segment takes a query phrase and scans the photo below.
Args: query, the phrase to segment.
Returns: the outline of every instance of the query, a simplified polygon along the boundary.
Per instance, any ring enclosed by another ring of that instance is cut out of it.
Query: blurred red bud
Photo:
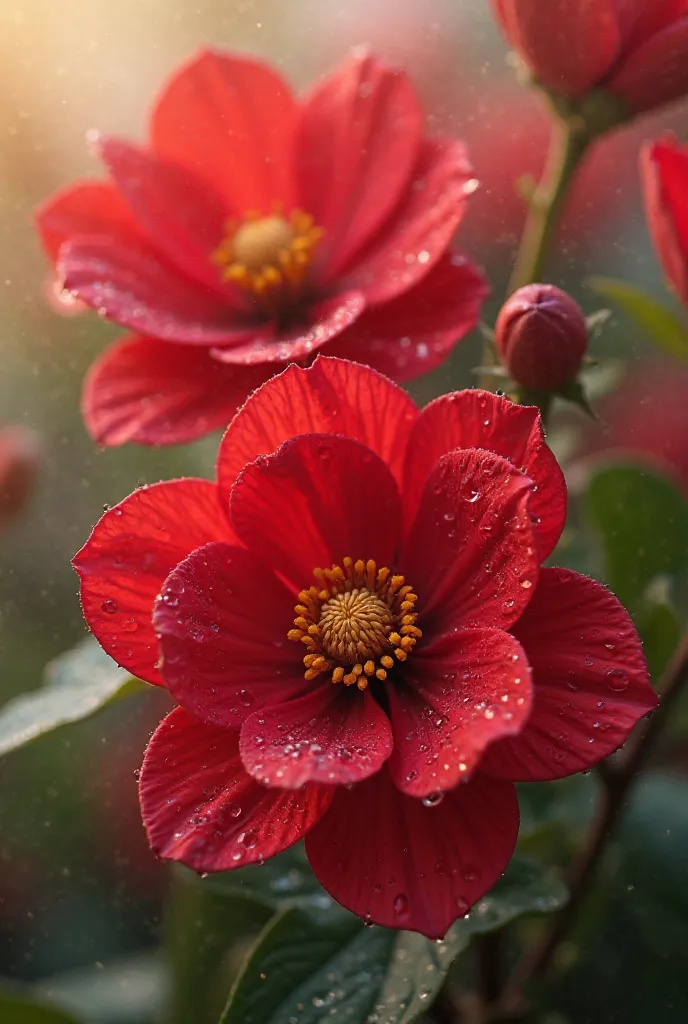
[[[40,448],[38,438],[34,431],[20,425],[11,425],[0,429],[0,529],[22,513],[34,486],[39,458]]]
[[[533,284],[517,290],[502,307],[495,327],[495,341],[501,357],[513,380],[524,388],[542,392],[554,391],[576,377],[587,349],[588,333],[585,316],[579,305],[566,293],[551,285]]]
[[[540,83],[553,90],[575,98],[582,97],[594,89],[601,89],[623,101],[628,111],[638,114],[675,100],[688,93],[688,3],[683,0],[556,0],[492,0],[494,10],[507,38]]]

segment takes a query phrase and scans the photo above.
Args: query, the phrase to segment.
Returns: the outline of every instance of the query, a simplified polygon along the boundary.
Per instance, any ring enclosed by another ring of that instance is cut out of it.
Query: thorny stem
[[[523,993],[528,984],[546,974],[555,958],[561,943],[577,920],[613,831],[624,808],[627,795],[644,767],[656,740],[688,682],[688,634],[680,644],[665,674],[660,688],[661,700],[659,707],[633,742],[622,762],[617,766],[608,763],[600,775],[604,788],[597,815],[585,843],[572,867],[569,879],[570,899],[536,946],[527,952],[517,966],[502,995],[501,1006],[505,1012],[518,1011],[524,1004]]]

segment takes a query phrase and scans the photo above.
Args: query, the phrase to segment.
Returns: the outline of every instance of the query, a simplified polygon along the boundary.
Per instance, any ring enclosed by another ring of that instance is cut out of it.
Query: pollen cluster
[[[241,222],[231,221],[225,225],[226,235],[212,255],[212,260],[220,269],[223,280],[234,283],[257,299],[268,297],[286,291],[293,299],[300,290],[315,249],[323,233],[310,215],[298,209],[285,218],[278,206],[271,215],[265,216],[255,211],[249,212]]]
[[[294,628],[289,631],[288,638],[303,643],[308,650],[303,659],[306,679],[313,679],[322,673],[329,672],[333,683],[356,684],[361,691],[366,688],[371,677],[383,681],[396,662],[404,662],[422,634],[416,625],[417,615],[415,608],[417,597],[402,575],[393,575],[388,567],[377,568],[375,561],[354,560],[346,556],[341,566],[313,570],[316,584],[299,593]]]

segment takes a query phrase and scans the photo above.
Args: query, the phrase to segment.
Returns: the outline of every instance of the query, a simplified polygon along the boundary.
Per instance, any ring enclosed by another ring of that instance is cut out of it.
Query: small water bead
[[[400,916],[407,915],[409,912],[409,902],[408,898],[405,894],[401,893],[395,897],[393,904],[394,913]]]
[[[622,669],[611,669],[606,674],[609,688],[616,692],[623,692],[629,687],[629,679],[627,673]]]
[[[430,808],[438,806],[443,800],[445,794],[439,791],[438,792],[432,793],[422,799],[423,806]]]
[[[101,610],[106,614],[115,614],[118,610],[118,606],[116,601],[109,599],[104,601],[101,605]]]

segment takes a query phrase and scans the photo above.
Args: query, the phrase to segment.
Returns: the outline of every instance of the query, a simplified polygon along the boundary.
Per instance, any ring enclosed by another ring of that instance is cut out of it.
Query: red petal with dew
[[[463,144],[449,139],[425,139],[408,191],[384,226],[365,249],[357,254],[343,274],[339,287],[361,289],[369,305],[383,304],[406,292],[423,278],[446,252],[464,214],[468,197],[477,187]]]
[[[167,574],[194,549],[211,541],[220,539],[231,542],[234,538],[216,486],[209,481],[191,478],[155,484],[138,490],[104,514],[94,528],[89,539],[72,561],[80,578],[82,607],[89,627],[108,654],[134,675],[151,683],[162,684],[162,679],[157,667],[158,647],[151,620],[155,598]]]
[[[657,706],[658,700],[651,687],[640,640],[628,614],[612,593],[595,581],[566,569],[544,568],[532,601],[513,630],[526,652],[533,676],[533,704],[530,718],[519,736],[498,742],[488,750],[481,769],[498,777],[521,781],[543,781],[560,778],[589,768],[621,746],[638,720]]]
[[[274,568],[299,591],[314,584],[313,570],[342,564],[343,557],[376,561],[379,566],[393,564],[401,528],[401,504],[398,489],[390,470],[377,454],[355,440],[331,435],[308,434],[288,440],[272,455],[262,456],[243,470],[232,489],[230,503],[230,517],[237,534],[255,556]]]
[[[410,796],[421,797],[451,788],[470,777],[477,767],[486,748],[500,738],[519,733],[530,711],[531,703],[530,671],[522,647],[510,634],[494,629],[465,629],[452,632],[414,650],[405,667],[403,684],[388,691],[395,747],[390,762],[390,774],[396,786]]]
[[[311,367],[305,369],[292,365],[279,375],[270,379],[249,398],[230,424],[221,442],[217,464],[218,485],[223,494],[229,497],[230,488],[243,467],[261,455],[270,453],[291,437],[307,433],[330,433],[348,436],[365,444],[387,463],[395,477],[399,480],[408,437],[419,411],[406,392],[378,373],[365,366],[341,360],[319,356]]]
[[[415,286],[394,300],[367,311],[347,330],[332,341],[326,349],[327,353],[367,363],[396,380],[407,380],[428,372],[446,360],[457,343],[476,326],[482,303],[488,291],[484,278],[472,264],[457,254],[445,257]]]
[[[169,343],[142,337],[128,337],[112,345],[93,363],[86,376],[82,398],[82,409],[86,425],[92,438],[101,445],[114,446],[130,442],[149,445],[184,444],[225,426],[248,395],[263,382],[269,370],[262,367],[220,367],[206,349]]]
[[[247,366],[280,363],[310,359],[314,353],[329,341],[354,324],[364,310],[365,304],[363,296],[357,292],[347,292],[319,302],[308,308],[305,315],[307,323],[289,330],[279,330],[273,322],[268,325],[252,339],[221,349],[213,349],[213,358],[226,364]]]
[[[318,262],[327,281],[335,280],[353,255],[360,250],[383,224],[408,186],[417,160],[423,129],[423,114],[417,97],[407,76],[402,70],[386,67],[369,54],[355,54],[317,85],[304,102],[296,150],[296,171],[301,204],[325,230],[318,252]]]
[[[98,181],[83,181],[59,192],[43,203],[36,212],[36,223],[46,252],[53,261],[57,260],[61,246],[65,243],[81,236],[96,236],[101,235],[118,237],[121,244],[142,244],[141,230],[124,200],[110,183]]]
[[[151,849],[161,858],[179,861],[198,872],[224,871],[262,861],[281,852],[302,838],[322,816],[331,802],[333,792],[330,788],[310,785],[297,792],[265,788],[257,784],[243,769],[238,750],[238,733],[200,723],[178,707],[159,724],[146,750],[139,781],[141,809]]]
[[[536,408],[520,406],[486,391],[468,390],[439,397],[421,411],[408,444],[403,488],[405,513],[409,522],[415,515],[428,477],[441,457],[448,452],[460,448],[482,448],[500,455],[529,476],[536,486],[530,501],[530,511],[536,519],[536,533],[541,560],[550,554],[560,537],[566,518],[567,495],[563,474],[544,437],[540,415]]]
[[[162,340],[207,346],[235,344],[272,335],[272,327],[240,321],[222,297],[178,274],[172,266],[162,261],[151,248],[122,243],[119,239],[93,236],[68,243],[62,247],[57,269],[64,287],[108,319],[146,335]]]
[[[441,938],[456,919],[463,916],[493,886],[507,866],[514,849],[519,825],[518,803],[513,786],[479,775],[448,792],[433,807],[398,792],[385,769],[352,789],[338,788],[329,811],[307,837],[306,850],[312,868],[324,888],[343,906],[368,921],[385,927],[417,931],[431,938]]]
[[[116,138],[99,136],[96,150],[110,172],[117,187],[153,247],[180,272],[222,296],[226,302],[241,310],[246,308],[245,297],[223,284],[219,270],[210,257],[223,237],[226,211],[221,199],[209,185],[180,165],[165,160],[153,153]]]
[[[304,680],[303,647],[286,639],[293,625],[295,598],[270,570],[261,566],[249,551],[229,544],[213,543],[197,548],[168,575],[156,602],[152,620],[164,659],[162,671],[165,684],[177,703],[207,724],[235,729],[256,710],[294,698],[313,686]]]
[[[189,168],[213,185],[226,204],[228,215],[241,216],[252,210],[269,213],[274,203],[281,203],[289,210],[295,202],[292,165],[293,140],[298,108],[284,79],[268,66],[252,58],[241,57],[206,49],[180,68],[167,82],[156,103],[151,117],[151,138],[154,149],[164,157]]]
[[[498,455],[479,449],[460,449],[442,457],[426,481],[417,514],[406,539],[399,568],[418,595],[419,626],[427,636],[469,626],[508,628],[519,618],[531,597],[538,577],[538,561],[529,507],[531,480]]]
[[[392,749],[392,732],[387,715],[367,690],[361,693],[356,686],[347,687],[342,684],[333,684],[327,674],[310,681],[308,692],[298,699],[256,713],[246,720],[241,729],[240,752],[245,769],[263,785],[294,789],[311,782],[333,785],[347,785],[361,781],[376,772],[388,758]]]

